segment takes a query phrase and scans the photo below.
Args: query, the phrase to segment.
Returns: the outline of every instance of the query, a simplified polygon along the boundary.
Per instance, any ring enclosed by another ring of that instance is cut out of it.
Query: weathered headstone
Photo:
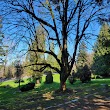
[[[48,84],[53,83],[53,79],[52,72],[50,71],[48,71],[46,78],[45,84],[46,83]]]

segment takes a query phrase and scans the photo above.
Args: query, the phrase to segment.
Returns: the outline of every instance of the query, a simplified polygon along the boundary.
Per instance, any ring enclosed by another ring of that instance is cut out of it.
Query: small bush
[[[79,77],[81,82],[84,83],[90,81],[91,81],[91,72],[88,66],[86,64],[80,71]]]
[[[25,85],[20,88],[21,91],[23,92],[28,91],[34,89],[35,85],[35,83],[29,83]]]
[[[76,81],[74,77],[71,75],[68,77],[68,79],[70,83],[71,84],[72,84]]]
[[[53,83],[53,79],[52,72],[50,71],[48,71],[48,75],[47,73],[45,84],[46,83],[48,84]]]
[[[77,75],[74,71],[74,69],[72,73],[68,78],[69,81],[71,85],[72,84],[76,81],[76,75]]]

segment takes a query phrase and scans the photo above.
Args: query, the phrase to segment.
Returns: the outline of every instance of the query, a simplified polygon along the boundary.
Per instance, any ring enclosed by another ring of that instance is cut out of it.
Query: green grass
[[[80,97],[86,94],[90,94],[92,90],[92,92],[97,92],[95,91],[98,87],[100,91],[101,85],[102,84],[108,84],[110,87],[110,79],[95,79],[88,83],[82,84],[78,79],[72,86],[67,80],[67,88],[70,88],[77,91],[77,93],[68,97],[69,94],[66,94],[62,96],[57,95],[53,94],[53,91],[57,90],[59,87],[59,75],[57,74],[55,74],[53,75],[54,79],[54,83],[50,84],[45,84],[45,76],[42,77],[42,83],[35,86],[35,89],[25,92],[20,92],[18,89],[18,84],[11,80],[12,81],[6,81],[2,83],[0,83],[0,109],[11,110],[17,110],[29,108],[33,108],[33,109],[37,107],[45,107],[61,103],[63,102],[66,97],[66,100],[70,100],[76,97]],[[23,80],[26,82],[22,83],[20,84],[23,85],[29,82],[29,80],[25,79]]]

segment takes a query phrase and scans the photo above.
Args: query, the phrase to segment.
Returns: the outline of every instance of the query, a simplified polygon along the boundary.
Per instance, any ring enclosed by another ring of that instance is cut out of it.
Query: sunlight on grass
[[[27,107],[32,107],[32,104],[35,107],[40,107],[41,105],[40,106],[41,102],[43,107],[44,106],[47,107],[47,105],[50,106],[53,104],[54,105],[58,105],[56,104],[63,103],[66,99],[66,101],[75,99],[77,97],[81,97],[85,95],[90,95],[88,94],[95,93],[98,89],[98,93],[103,91],[99,91],[101,90],[101,84],[108,84],[110,87],[110,79],[93,79],[91,82],[87,83],[81,83],[77,78],[77,80],[72,86],[67,80],[67,88],[70,88],[74,90],[74,94],[72,96],[71,94],[59,95],[58,96],[54,94],[54,91],[58,89],[59,87],[59,81],[60,83],[59,76],[60,78],[59,74],[53,74],[53,78],[54,82],[51,84],[45,84],[45,76],[42,77],[42,83],[40,84],[36,84],[35,89],[25,92],[20,92],[18,88],[18,83],[14,83],[14,81],[12,80],[6,81],[0,84],[0,109],[15,109],[15,110],[19,108],[20,109],[25,109]],[[26,79],[23,80],[25,81],[20,84],[22,85],[26,84],[30,81]],[[93,95],[96,96],[98,95]]]

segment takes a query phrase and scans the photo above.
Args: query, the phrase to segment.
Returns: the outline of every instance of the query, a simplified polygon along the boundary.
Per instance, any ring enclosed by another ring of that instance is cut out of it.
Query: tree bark
[[[19,82],[19,91],[20,89],[20,78],[18,82]]]
[[[66,82],[60,81],[60,91],[65,91],[66,89]]]
[[[62,71],[60,75],[60,91],[65,91],[67,89],[66,86],[66,81],[68,77],[67,75],[68,73],[67,74],[67,69],[68,68],[64,67],[63,66]]]

